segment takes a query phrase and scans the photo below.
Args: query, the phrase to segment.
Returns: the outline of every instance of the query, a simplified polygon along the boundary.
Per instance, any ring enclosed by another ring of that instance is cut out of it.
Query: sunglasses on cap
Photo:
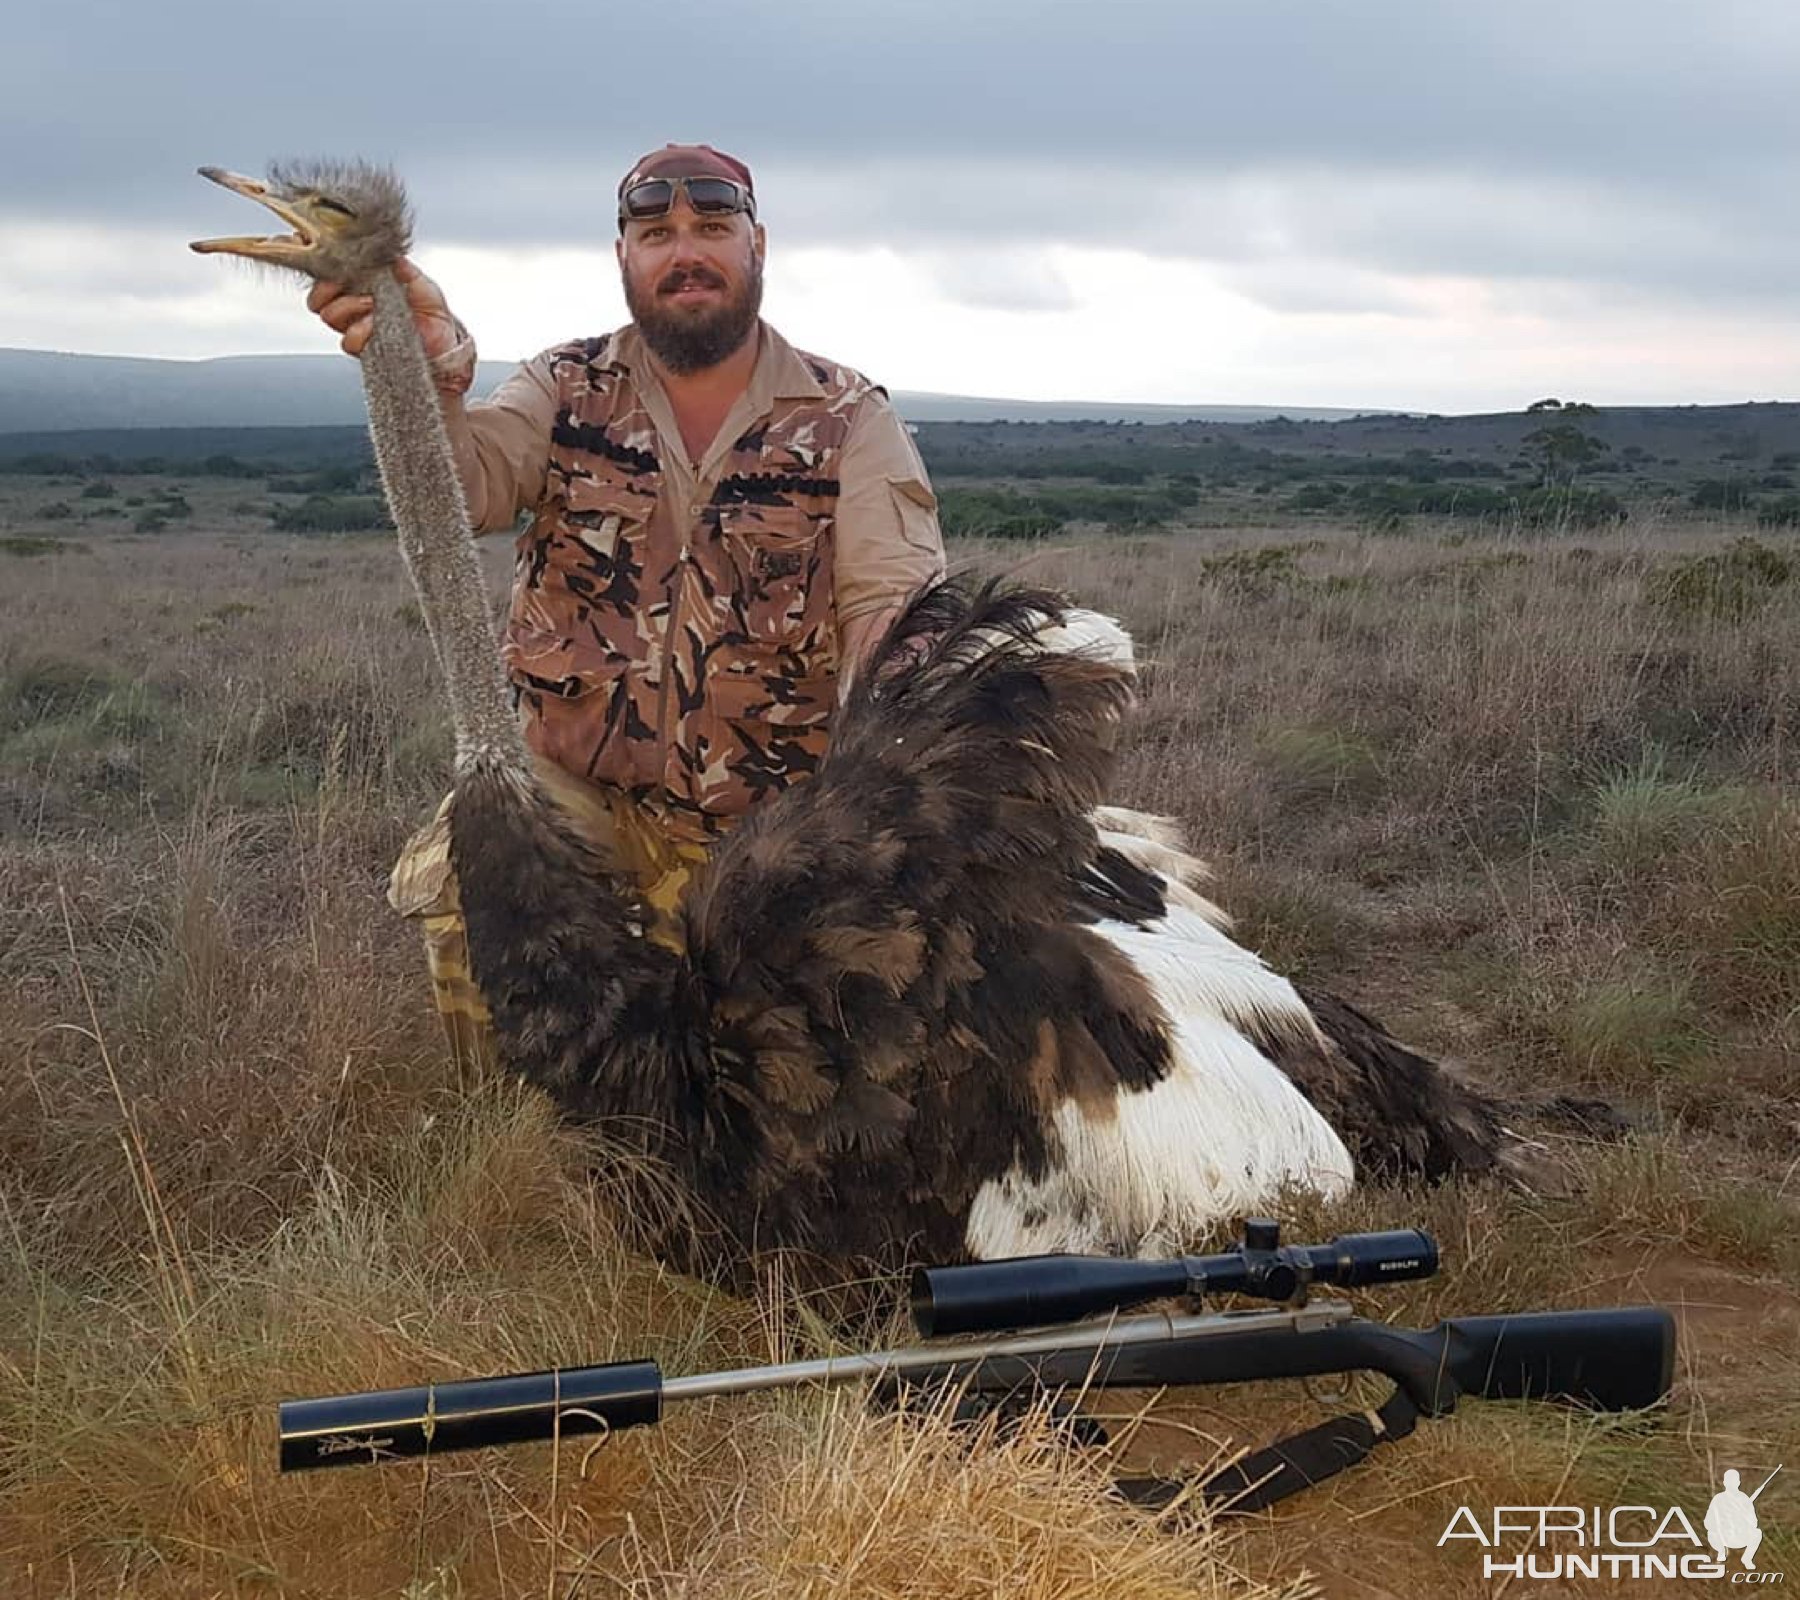
[[[620,196],[619,220],[649,220],[666,216],[672,208],[677,193],[684,193],[691,208],[701,215],[727,215],[743,212],[755,217],[754,198],[746,187],[732,180],[711,176],[682,177],[645,179],[627,187]]]

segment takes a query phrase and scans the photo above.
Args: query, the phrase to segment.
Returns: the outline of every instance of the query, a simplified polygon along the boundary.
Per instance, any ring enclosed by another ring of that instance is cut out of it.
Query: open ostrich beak
[[[200,167],[199,175],[267,207],[293,230],[290,234],[266,236],[233,236],[192,241],[189,248],[199,253],[231,253],[277,266],[305,270],[304,263],[316,243],[316,224],[295,206],[274,193],[264,181],[215,167]]]

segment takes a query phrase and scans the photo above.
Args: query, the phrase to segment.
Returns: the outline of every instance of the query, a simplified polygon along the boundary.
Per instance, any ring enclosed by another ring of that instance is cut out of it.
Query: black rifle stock
[[[1397,1388],[1377,1425],[1358,1417],[1324,1425],[1251,1459],[1267,1469],[1257,1481],[1239,1471],[1227,1487],[1243,1506],[1268,1503],[1365,1455],[1380,1439],[1410,1432],[1413,1415],[1447,1415],[1462,1397],[1563,1401],[1611,1412],[1651,1407],[1668,1396],[1673,1370],[1674,1324],[1667,1310],[1652,1306],[1451,1318],[1419,1331],[1360,1318],[1341,1300],[1304,1301],[1308,1286],[1428,1276],[1436,1268],[1436,1246],[1417,1231],[1347,1236],[1324,1246],[1278,1247],[1272,1226],[1252,1225],[1243,1246],[1219,1256],[1141,1263],[1067,1256],[922,1271],[913,1278],[914,1318],[924,1332],[990,1328],[1086,1315],[1110,1303],[1113,1315],[959,1344],[921,1346],[691,1376],[666,1377],[654,1362],[632,1361],[282,1403],[280,1465],[286,1471],[399,1459],[475,1447],[598,1434],[659,1422],[668,1403],[808,1384],[871,1382],[879,1393],[955,1385],[968,1394],[1002,1397],[1046,1391],[1175,1387],[1364,1372],[1388,1376]],[[1291,1302],[1283,1309],[1120,1317],[1116,1309],[1212,1285]]]
[[[975,1362],[946,1358],[905,1375],[915,1386],[962,1380],[975,1392],[1045,1389],[1177,1387],[1364,1372],[1385,1375],[1408,1394],[1422,1415],[1448,1415],[1460,1397],[1562,1401],[1611,1412],[1652,1406],[1667,1394],[1672,1376],[1673,1324],[1666,1310],[1651,1306],[1446,1319],[1429,1330],[1413,1330],[1353,1317],[1331,1318],[1341,1303],[1325,1302],[1313,1314],[1295,1313],[1275,1325],[1237,1326],[1233,1315],[1169,1319],[1169,1336],[1040,1353],[995,1352]]]

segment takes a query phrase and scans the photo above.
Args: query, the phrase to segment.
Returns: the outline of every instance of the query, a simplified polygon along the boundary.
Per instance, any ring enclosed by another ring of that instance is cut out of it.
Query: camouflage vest
[[[544,495],[518,544],[512,604],[503,652],[531,748],[580,778],[617,787],[654,811],[676,835],[702,840],[819,766],[837,696],[838,647],[833,578],[833,531],[841,450],[869,383],[856,373],[801,355],[825,396],[775,400],[771,411],[733,444],[703,505],[675,504],[674,484],[666,490],[658,454],[663,444],[628,375],[607,361],[607,337],[565,344],[551,354],[559,394]]]

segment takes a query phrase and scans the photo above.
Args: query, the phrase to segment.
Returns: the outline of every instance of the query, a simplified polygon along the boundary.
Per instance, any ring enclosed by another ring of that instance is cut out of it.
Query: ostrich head
[[[292,231],[273,236],[237,236],[193,241],[195,252],[233,254],[314,277],[361,288],[406,252],[411,239],[411,216],[402,184],[391,171],[364,163],[315,161],[274,165],[266,181],[211,167],[199,168],[200,175],[270,208]]]

